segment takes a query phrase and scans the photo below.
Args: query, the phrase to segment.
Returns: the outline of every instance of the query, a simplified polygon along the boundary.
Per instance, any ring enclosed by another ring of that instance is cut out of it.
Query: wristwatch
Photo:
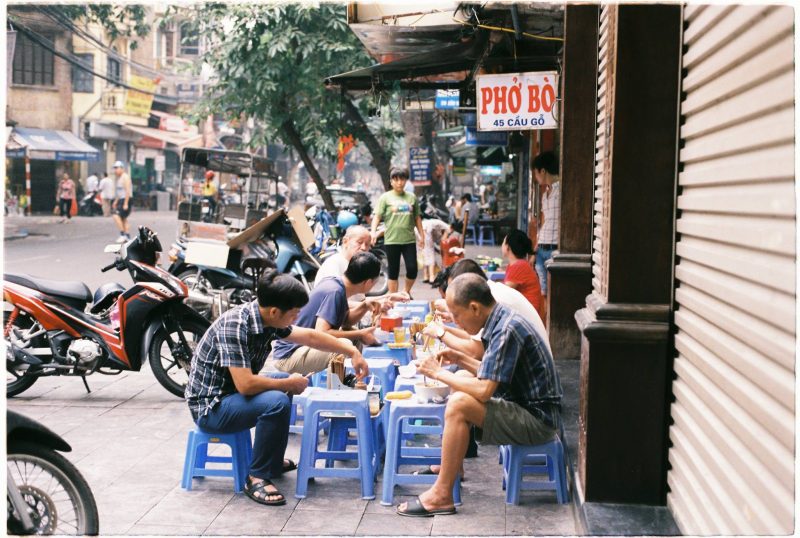
[[[440,326],[437,331],[435,336],[439,339],[441,340],[445,334],[445,328],[442,326]]]

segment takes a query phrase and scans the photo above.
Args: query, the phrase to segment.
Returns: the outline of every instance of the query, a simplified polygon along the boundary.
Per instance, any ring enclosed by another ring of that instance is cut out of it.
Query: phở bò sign
[[[476,80],[478,123],[478,131],[503,131],[541,129],[553,129],[558,127],[556,106],[557,102],[557,73],[553,71],[545,72],[513,73],[497,75],[479,75]]]

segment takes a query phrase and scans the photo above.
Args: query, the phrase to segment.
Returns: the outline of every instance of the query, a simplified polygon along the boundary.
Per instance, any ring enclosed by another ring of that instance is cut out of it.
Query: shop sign
[[[442,110],[455,110],[459,108],[460,91],[456,89],[457,90],[437,90],[435,101],[435,108]]]
[[[504,131],[499,131],[495,132],[489,131],[479,131],[475,128],[466,127],[466,139],[465,144],[468,146],[507,146],[508,142],[508,132]]]
[[[126,95],[124,108],[126,112],[132,115],[144,117],[149,117],[150,111],[154,96],[153,94],[156,90],[157,84],[155,80],[144,77],[134,75],[130,77],[129,85],[140,90],[151,93],[145,93],[131,89],[127,90]]]
[[[162,155],[156,155],[154,161],[154,168],[156,171],[163,172],[165,169],[165,157],[162,153]]]
[[[409,151],[409,171],[410,179],[415,186],[423,186],[430,185],[431,175],[431,146],[425,146],[423,147],[411,147]]]
[[[476,82],[477,96],[478,130],[485,131],[552,129],[559,127],[556,117],[557,93],[557,72],[542,72],[516,73],[497,75],[478,75]]]
[[[145,166],[147,157],[146,153],[140,149],[139,148],[136,152],[135,157],[135,164],[139,166]]]
[[[487,176],[498,176],[502,175],[503,169],[502,165],[485,165],[480,167],[480,174]]]

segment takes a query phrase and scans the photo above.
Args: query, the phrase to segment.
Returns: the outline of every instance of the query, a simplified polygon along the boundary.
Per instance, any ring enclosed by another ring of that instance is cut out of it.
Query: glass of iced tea
[[[401,344],[406,342],[406,333],[404,327],[393,328],[395,343]]]

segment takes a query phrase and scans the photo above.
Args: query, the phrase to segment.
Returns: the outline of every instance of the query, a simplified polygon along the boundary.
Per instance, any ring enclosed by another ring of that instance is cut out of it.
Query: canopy
[[[6,146],[6,156],[12,158],[19,158],[24,157],[27,149],[29,157],[33,160],[79,161],[97,161],[99,157],[99,151],[69,132],[65,131],[18,127],[14,127]]]
[[[202,134],[191,134],[137,126],[125,124],[123,128],[139,134],[153,138],[182,148],[198,144],[202,142]]]

